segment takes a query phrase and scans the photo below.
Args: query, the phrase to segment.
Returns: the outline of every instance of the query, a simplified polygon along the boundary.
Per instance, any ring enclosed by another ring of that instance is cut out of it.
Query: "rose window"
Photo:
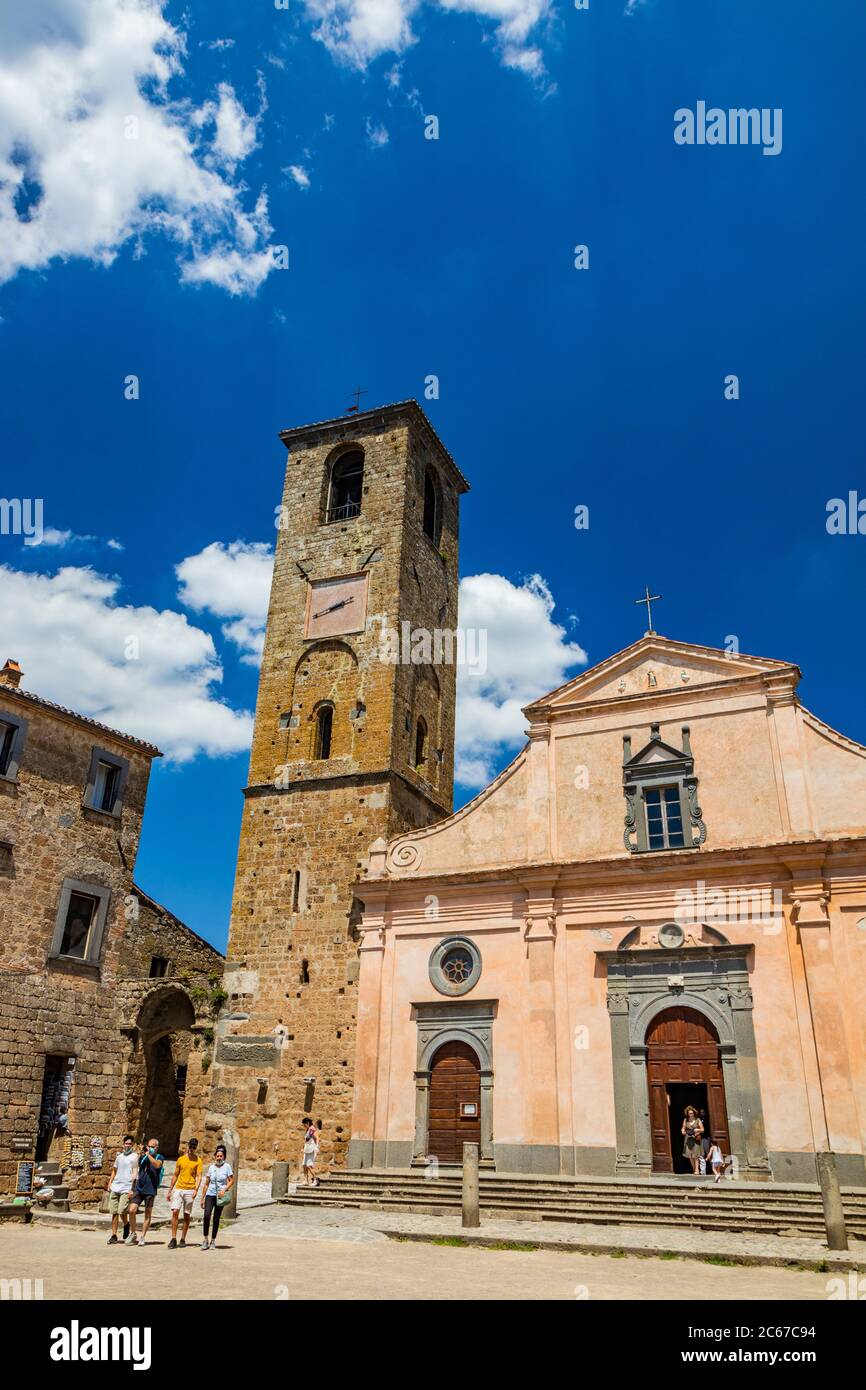
[[[457,948],[448,952],[442,960],[441,969],[444,976],[451,984],[461,984],[465,982],[471,977],[473,970],[473,961],[469,952],[462,948]]]

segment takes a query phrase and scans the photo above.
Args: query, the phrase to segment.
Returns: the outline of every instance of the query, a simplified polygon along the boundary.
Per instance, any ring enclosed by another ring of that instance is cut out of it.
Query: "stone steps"
[[[711,1183],[657,1179],[600,1181],[551,1177],[512,1177],[483,1173],[480,1177],[480,1201],[482,1212],[511,1219],[576,1222],[607,1225],[689,1226],[714,1231],[746,1231],[761,1234],[795,1234],[822,1237],[825,1229],[819,1189],[760,1184],[717,1186]],[[324,1178],[316,1189],[298,1188],[284,1199],[287,1204],[438,1213],[459,1209],[461,1202],[461,1176],[455,1171],[431,1180],[422,1173],[388,1173],[365,1170],[339,1170]],[[850,1236],[866,1239],[866,1193],[845,1192],[844,1203]]]
[[[35,1176],[45,1179],[44,1186],[50,1186],[54,1192],[54,1196],[48,1204],[43,1206],[34,1202],[34,1211],[70,1212],[69,1187],[61,1183],[61,1166],[58,1162],[42,1161],[36,1165]]]

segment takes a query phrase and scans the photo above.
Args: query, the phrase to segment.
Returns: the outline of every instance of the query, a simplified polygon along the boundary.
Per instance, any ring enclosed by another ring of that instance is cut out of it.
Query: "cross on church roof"
[[[357,413],[359,409],[360,396],[367,393],[365,389],[357,388],[354,390],[356,391],[349,393],[355,397],[354,404],[347,408],[347,413]]]
[[[652,602],[661,600],[663,596],[659,595],[651,595],[648,586],[645,586],[645,596],[634,601],[637,604],[646,604],[648,616],[648,629],[645,636],[655,635],[652,623],[652,613],[651,606]]]

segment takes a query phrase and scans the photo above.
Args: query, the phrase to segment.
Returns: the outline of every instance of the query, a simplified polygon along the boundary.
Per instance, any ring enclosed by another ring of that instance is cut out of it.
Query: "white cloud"
[[[26,543],[32,546],[40,545],[51,548],[63,548],[74,541],[91,540],[91,537],[74,536],[70,529],[62,530],[51,527],[45,527],[40,538]]]
[[[217,39],[207,42],[203,41],[203,45],[210,50],[220,51],[232,48],[235,44],[235,40],[230,38],[228,39]]]
[[[310,178],[306,169],[300,165],[290,165],[282,171],[286,173],[291,177],[297,186],[306,191],[310,186]]]
[[[223,635],[240,648],[242,661],[255,666],[261,658],[273,566],[273,549],[265,543],[236,541],[228,544],[214,542],[195,555],[186,558],[176,566],[176,574],[180,582],[179,598],[182,603],[196,611],[210,613],[227,621],[222,628]]]
[[[459,591],[459,627],[465,631],[475,630],[487,633],[487,670],[475,675],[468,666],[458,667],[457,736],[456,740],[457,780],[465,787],[482,787],[492,778],[506,750],[517,748],[523,740],[526,723],[521,707],[565,682],[572,668],[588,661],[583,648],[567,639],[565,629],[553,620],[554,600],[547,583],[536,574],[517,586],[499,574],[482,574],[462,579]]]
[[[369,117],[366,119],[366,133],[369,144],[374,148],[383,148],[389,141],[389,134],[386,128],[382,125],[375,125]]]
[[[222,82],[218,88],[218,101],[205,103],[194,115],[193,120],[198,129],[203,129],[211,124],[215,127],[210,162],[217,164],[221,162],[233,172],[236,164],[244,159],[257,147],[257,117],[250,116],[238,101],[230,83]]]
[[[215,755],[237,752],[249,745],[252,717],[222,704],[213,693],[223,674],[211,636],[178,612],[120,604],[120,581],[83,567],[64,567],[54,577],[21,573],[0,565],[0,606],[4,613],[5,653],[25,667],[27,688],[160,745],[172,758],[182,762],[200,753]],[[501,575],[485,573],[463,579],[459,593],[460,629],[486,632],[486,671],[474,675],[468,667],[458,667],[457,779],[463,787],[478,788],[492,779],[505,756],[522,744],[526,722],[521,707],[563,683],[588,657],[553,618],[554,600],[546,582],[536,574],[517,586]],[[264,542],[215,542],[176,565],[180,603],[220,619],[223,637],[238,648],[242,662],[255,666],[260,661],[271,583],[274,549]],[[125,654],[130,636],[139,642],[139,660],[128,660]]]
[[[412,28],[412,20],[422,0],[306,0],[306,9],[315,24],[314,34],[337,59],[357,68],[363,68],[383,53],[401,54],[416,41]],[[492,22],[503,63],[537,77],[544,73],[540,50],[527,46],[528,37],[551,12],[551,0],[435,0],[442,9],[479,16]]]
[[[24,670],[24,688],[123,731],[155,743],[172,759],[182,763],[202,753],[213,756],[238,753],[250,746],[252,714],[232,709],[215,696],[223,674],[210,634],[191,625],[182,613],[119,603],[120,581],[85,567],[62,567],[55,575],[27,574],[0,565],[0,607],[4,614],[4,655],[18,660]]]
[[[182,279],[221,286],[233,294],[255,292],[273,266],[266,248],[271,229],[264,194],[250,211],[245,205],[245,186],[234,179],[236,165],[255,148],[258,117],[246,113],[229,84],[220,84],[217,99],[197,108],[169,91],[182,78],[186,37],[163,16],[164,0],[29,0],[0,8],[0,282],[24,269],[39,270],[57,259],[82,258],[108,266],[127,242],[141,243],[146,234],[162,233],[179,244]]]
[[[108,539],[103,541],[97,536],[86,534],[82,535],[75,533],[70,529],[60,529],[49,526],[42,529],[41,537],[25,540],[28,549],[38,546],[57,549],[70,549],[79,546],[91,547],[100,545],[104,545],[113,550],[121,551],[125,548],[117,539]]]

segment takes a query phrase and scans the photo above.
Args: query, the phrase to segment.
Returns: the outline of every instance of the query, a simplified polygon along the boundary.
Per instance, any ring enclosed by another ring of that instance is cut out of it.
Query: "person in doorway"
[[[704,1130],[702,1122],[696,1108],[692,1106],[686,1106],[681,1132],[684,1138],[683,1156],[689,1160],[694,1175],[699,1174],[699,1164],[701,1156],[701,1140]]]
[[[720,1146],[714,1141],[710,1144],[707,1156],[707,1168],[713,1171],[715,1184],[720,1183],[724,1169],[724,1158]]]
[[[702,1176],[709,1171],[708,1162],[708,1155],[712,1140],[709,1130],[708,1122],[706,1112],[701,1109],[699,1116],[703,1129],[700,1141],[700,1149],[699,1170]]]
[[[131,1236],[126,1234],[126,1215],[138,1166],[138,1155],[135,1150],[133,1136],[125,1135],[123,1141],[123,1150],[116,1155],[111,1173],[109,1189],[109,1211],[111,1215],[111,1235],[107,1244],[118,1244],[117,1230],[120,1219],[124,1219],[124,1243],[129,1243]]]
[[[318,1185],[318,1179],[316,1175],[316,1167],[319,1151],[319,1132],[316,1126],[308,1116],[303,1119],[304,1135],[302,1165],[302,1169],[305,1185],[314,1187]]]
[[[172,1214],[171,1221],[171,1238],[167,1249],[185,1248],[194,1204],[202,1179],[202,1161],[198,1153],[198,1140],[192,1137],[187,1144],[187,1153],[178,1157],[168,1193],[169,1205]],[[184,1215],[180,1242],[176,1239],[180,1214]]]
[[[225,1146],[221,1144],[215,1148],[214,1160],[208,1168],[202,1193],[202,1204],[204,1209],[202,1250],[206,1250],[215,1247],[222,1209],[228,1202],[228,1195],[234,1183],[233,1169],[227,1160],[227,1152]],[[212,1237],[208,1239],[212,1223]]]
[[[132,1242],[144,1247],[151,1222],[154,1203],[162,1177],[164,1162],[162,1155],[158,1153],[159,1141],[152,1137],[148,1142],[145,1153],[140,1157],[137,1178],[128,1209],[128,1218]],[[143,1205],[144,1209],[143,1229],[139,1237],[136,1233],[136,1222],[138,1211]]]

